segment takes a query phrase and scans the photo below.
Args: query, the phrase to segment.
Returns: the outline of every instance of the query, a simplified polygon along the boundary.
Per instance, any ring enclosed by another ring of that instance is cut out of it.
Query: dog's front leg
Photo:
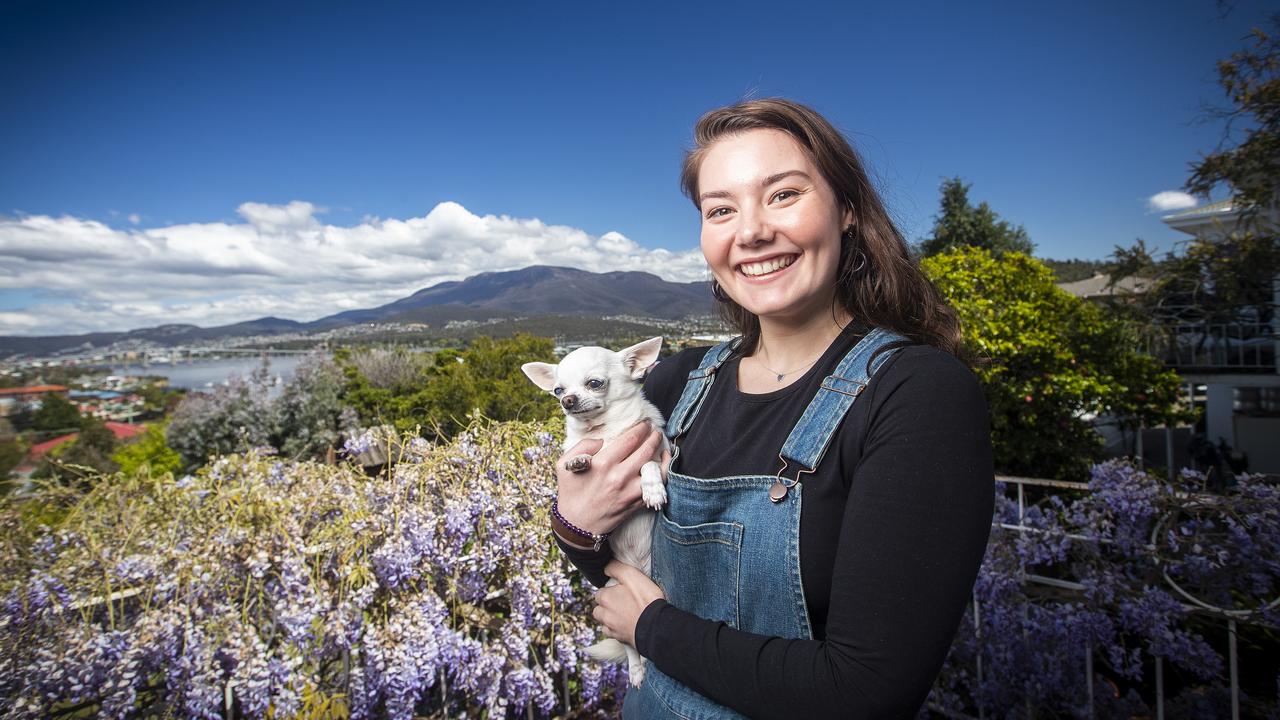
[[[628,663],[628,679],[631,686],[638,688],[643,681],[645,673],[645,667],[643,658],[635,648],[626,644],[625,647]]]
[[[667,501],[667,496],[659,462],[651,461],[644,464],[641,469],[641,476],[642,498],[646,506],[654,510],[659,510]]]

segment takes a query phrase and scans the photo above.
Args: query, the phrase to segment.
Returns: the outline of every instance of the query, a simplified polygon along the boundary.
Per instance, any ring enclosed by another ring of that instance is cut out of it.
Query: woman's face
[[[707,149],[697,176],[702,217],[701,248],[712,273],[725,292],[744,308],[762,318],[799,324],[831,307],[838,270],[842,230],[853,222],[851,213],[840,206],[833,191],[800,145],[785,132],[771,129],[757,129],[721,138]]]

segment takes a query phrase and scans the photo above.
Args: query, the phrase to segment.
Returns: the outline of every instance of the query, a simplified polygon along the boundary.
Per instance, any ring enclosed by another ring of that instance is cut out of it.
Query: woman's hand
[[[612,532],[624,520],[644,505],[641,499],[640,468],[653,457],[661,442],[661,433],[642,420],[616,438],[602,451],[600,440],[584,439],[559,458],[555,464],[558,483],[558,505],[561,515],[571,523],[592,533],[601,534]],[[582,454],[593,455],[589,468],[582,472],[573,472],[565,466],[568,460]]]
[[[635,631],[638,620],[644,609],[655,600],[665,598],[661,588],[639,569],[615,560],[606,565],[605,573],[618,583],[598,590],[595,596],[597,605],[593,611],[593,617],[602,624],[606,635],[635,648]]]

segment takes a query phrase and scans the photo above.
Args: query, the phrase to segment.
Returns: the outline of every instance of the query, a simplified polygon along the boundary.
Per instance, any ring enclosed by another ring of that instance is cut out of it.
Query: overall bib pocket
[[[653,575],[671,604],[706,619],[724,621],[734,628],[739,627],[739,584],[743,529],[742,524],[734,522],[712,522],[686,526],[673,523],[664,512],[658,512],[655,525],[654,542],[668,546],[653,553]],[[703,578],[717,577],[718,582],[713,585],[687,581],[690,573]],[[685,578],[684,582],[672,582],[679,578]]]

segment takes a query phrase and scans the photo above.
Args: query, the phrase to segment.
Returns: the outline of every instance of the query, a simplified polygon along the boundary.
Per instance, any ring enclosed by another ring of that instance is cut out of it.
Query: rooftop
[[[20,395],[59,392],[67,392],[69,388],[59,385],[38,385],[36,386],[28,386],[5,388],[0,388],[0,396],[9,395]]]
[[[1077,281],[1056,284],[1058,287],[1077,297],[1085,299],[1100,297],[1109,297],[1127,294],[1135,294],[1144,292],[1150,284],[1150,280],[1144,278],[1133,276],[1124,277],[1117,280],[1112,287],[1109,275],[1097,273],[1093,277]]]

